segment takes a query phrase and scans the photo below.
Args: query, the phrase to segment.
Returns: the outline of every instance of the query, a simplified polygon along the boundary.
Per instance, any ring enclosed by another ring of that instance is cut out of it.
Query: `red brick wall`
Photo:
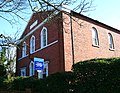
[[[30,58],[32,58],[33,60],[34,57],[43,58],[47,61],[49,61],[48,66],[49,75],[50,74],[60,71],[64,71],[64,65],[63,60],[64,62],[63,51],[63,41],[62,28],[61,30],[62,25],[60,20],[58,19],[62,16],[58,15],[53,21],[50,21],[44,25],[48,30],[48,45],[54,42],[55,42],[57,43],[53,44],[30,55],[30,57],[28,56],[19,60],[18,59],[22,57],[21,51],[22,53],[22,48],[18,48],[17,63],[17,75],[20,75],[20,68],[24,67],[25,65],[27,68],[27,75],[29,75],[29,65],[31,61]],[[37,50],[41,48],[40,45],[41,45],[40,38],[41,38],[40,35],[41,31],[43,27],[40,28],[32,34],[35,36],[35,41],[36,49],[34,50]],[[35,17],[31,18],[30,22],[27,26],[24,32],[22,37],[30,31],[30,29],[26,29],[29,28],[30,28],[30,24],[32,24],[31,22],[33,22],[37,19],[38,19],[40,23],[41,22],[39,17],[33,16]],[[31,36],[29,37],[24,41],[28,44],[27,48],[27,53],[29,56],[29,51],[30,49],[28,48],[30,45],[30,40]]]
[[[72,47],[71,36],[71,29],[70,18],[68,14],[67,16],[64,12],[63,14],[63,36],[64,40],[63,38],[64,46],[64,57],[65,67],[65,71],[71,71],[73,63],[72,51]]]
[[[120,57],[120,42],[119,44],[120,36],[120,32],[117,30],[111,27],[105,25],[99,22],[96,22],[92,20],[88,19],[84,17],[79,16],[79,18],[77,14],[76,18],[75,16],[73,17],[72,15],[72,26],[74,46],[74,61],[75,63],[80,61],[92,59],[97,58],[107,58],[116,57]],[[73,60],[72,53],[73,55],[72,48],[71,33],[70,20],[70,16],[63,14],[63,18],[65,22],[63,22],[63,27],[64,45],[64,49],[65,67],[65,71],[67,71],[71,70],[73,62]],[[99,41],[99,47],[96,47],[92,45],[92,27],[95,27],[97,29]],[[109,50],[108,35],[108,33],[111,33],[113,37],[114,44],[115,50]]]
[[[116,57],[120,57],[120,42],[119,44],[120,37],[120,33],[117,33],[115,29],[111,29],[106,27],[103,25],[96,22],[96,23],[92,21],[82,18],[81,19],[81,20],[77,18],[74,17],[72,18],[78,21],[78,23],[74,21],[72,21],[73,26],[74,38],[74,48],[75,58],[75,62],[78,62],[82,60],[86,60],[96,58],[105,58]],[[99,47],[96,47],[92,46],[92,30],[91,32],[92,27],[95,27],[97,29],[99,41]],[[111,33],[112,34],[114,43],[115,49],[114,51],[110,50],[109,49],[108,37],[108,33]]]
[[[119,44],[120,36],[120,32],[117,32],[119,31],[115,29],[105,25],[99,22],[94,21],[88,18],[82,16],[74,15],[74,16],[72,20],[72,26],[74,46],[74,61],[75,63],[80,61],[85,60],[96,58],[103,58],[116,57],[120,57],[120,42]],[[32,59],[34,57],[39,57],[43,58],[48,61],[49,61],[49,74],[62,71],[70,71],[72,67],[73,63],[72,40],[71,42],[71,29],[70,16],[63,13],[54,18],[56,19],[48,22],[50,23],[46,23],[44,26],[48,28],[48,44],[50,44],[55,41],[58,40],[58,42],[37,52],[31,55]],[[29,57],[25,57],[17,62],[17,70],[18,76],[20,72],[20,68],[24,66],[27,66],[27,75],[29,75],[29,67],[30,59]],[[97,29],[99,41],[99,47],[96,47],[92,46],[92,30],[91,32],[92,27],[94,27]],[[33,17],[32,17],[25,30],[22,37],[30,31],[30,26],[37,18],[38,20],[38,25],[42,20],[40,16],[35,16]],[[40,33],[42,29],[42,27],[32,34],[36,37],[36,50],[40,49]],[[111,33],[113,37],[114,44],[115,50],[109,50],[108,37],[108,33]],[[18,49],[18,53],[17,58],[21,58],[21,49],[22,48]],[[28,46],[30,45],[30,37],[25,40],[27,42]],[[29,54],[29,50],[27,47],[27,54]]]

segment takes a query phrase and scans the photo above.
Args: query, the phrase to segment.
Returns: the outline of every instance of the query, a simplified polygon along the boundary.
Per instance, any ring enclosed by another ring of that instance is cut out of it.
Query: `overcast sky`
[[[120,6],[120,0],[94,0],[94,6],[96,6],[94,11],[92,11],[86,14],[87,16],[92,18],[93,19],[97,20],[108,25],[118,29],[120,30],[120,10],[119,12]],[[18,29],[19,33],[20,34],[21,34],[25,28],[26,26],[26,22],[21,22],[20,20],[20,24],[15,25],[17,26],[12,26],[7,22],[4,20],[0,18],[0,28],[1,26],[0,34],[3,33],[10,35],[11,35],[13,36],[16,32]],[[28,21],[29,19],[31,15],[30,14],[27,18]]]

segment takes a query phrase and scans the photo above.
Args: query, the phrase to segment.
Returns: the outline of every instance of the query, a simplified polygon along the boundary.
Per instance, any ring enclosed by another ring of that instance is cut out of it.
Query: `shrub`
[[[44,79],[40,79],[31,77],[18,77],[6,78],[0,77],[0,88],[11,90],[23,91],[27,88],[30,88],[33,92],[44,93],[119,93],[120,91],[120,58],[111,58],[107,59],[94,59],[77,63],[74,65],[73,66],[73,72],[59,72],[51,75]]]
[[[5,85],[4,82],[5,78],[4,77],[0,77],[0,90],[5,89]]]
[[[73,72],[63,72],[61,73],[56,73],[51,75],[44,79],[40,79],[31,77],[15,77],[13,81],[11,80],[8,81],[7,85],[9,85],[10,89],[10,90],[14,90],[23,91],[27,88],[30,88],[32,91],[40,93],[70,93],[70,92],[72,89],[73,88],[74,76],[72,73]]]
[[[34,91],[40,93],[70,93],[70,88],[72,90],[73,87],[72,86],[73,80],[74,82],[74,77],[72,73],[73,72],[60,72],[53,74],[44,79],[36,79],[32,82],[34,83],[32,87],[32,91]]]
[[[83,93],[119,93],[120,91],[120,73],[119,75],[120,71],[120,58],[111,58],[109,59],[94,59],[86,61],[80,62],[76,64],[73,66],[73,70],[76,76],[76,81],[78,82],[75,82],[76,87],[75,88],[75,92],[78,93],[78,92]]]
[[[6,67],[5,69],[4,65],[0,65],[0,77],[2,77],[6,75]]]
[[[50,75],[50,76],[46,78],[47,85],[47,89],[48,89],[47,93],[71,93],[69,92],[73,90],[74,74],[73,76],[72,72],[66,72],[58,73],[60,72],[56,73],[52,75]]]
[[[35,78],[31,77],[15,77],[12,83],[10,84],[12,85],[11,89],[14,90],[25,91],[25,89],[29,88],[33,88],[31,87],[35,84],[33,83],[35,80]]]

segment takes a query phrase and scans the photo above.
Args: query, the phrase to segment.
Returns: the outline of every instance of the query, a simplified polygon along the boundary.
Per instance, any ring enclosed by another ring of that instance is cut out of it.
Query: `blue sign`
[[[38,58],[34,58],[34,69],[37,70],[44,70],[44,59]]]

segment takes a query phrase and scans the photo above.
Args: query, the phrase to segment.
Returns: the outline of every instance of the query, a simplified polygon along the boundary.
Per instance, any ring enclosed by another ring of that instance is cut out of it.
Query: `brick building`
[[[48,75],[56,72],[69,71],[71,70],[73,64],[80,61],[85,60],[97,58],[105,58],[116,57],[120,57],[120,42],[119,44],[120,36],[120,31],[112,27],[100,22],[85,16],[72,11],[69,13],[64,12],[66,11],[61,11],[56,17],[45,24],[41,27],[39,27],[39,24],[43,21],[43,17],[46,17],[46,14],[41,13],[34,13],[30,19],[30,20],[21,37],[22,38],[28,33],[31,31],[36,30],[36,31],[23,42],[19,44],[19,48],[17,49],[16,74],[20,76],[31,76],[35,75],[40,77],[41,78],[48,76]],[[45,61],[45,67],[43,72],[41,72],[37,73],[34,69],[34,64],[33,60],[35,57],[38,58],[43,58]]]

